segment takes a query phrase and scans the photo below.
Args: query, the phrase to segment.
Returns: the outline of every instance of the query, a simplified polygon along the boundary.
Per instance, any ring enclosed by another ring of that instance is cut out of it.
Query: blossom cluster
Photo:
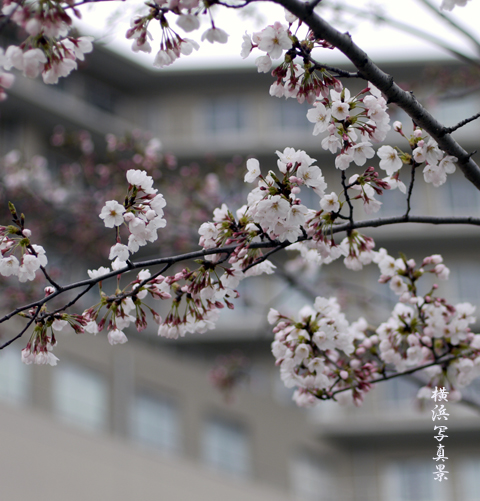
[[[166,226],[163,209],[166,204],[164,197],[153,186],[153,178],[144,171],[136,169],[129,169],[126,174],[129,187],[124,206],[113,200],[107,201],[99,216],[107,228],[119,227],[123,225],[127,226],[129,231],[128,245],[122,244],[120,238],[110,250],[109,258],[112,262],[113,269],[119,269],[125,267],[131,253],[137,252],[140,247],[157,240],[158,236],[157,230]]]
[[[150,9],[146,15],[136,16],[131,20],[131,26],[126,33],[126,39],[133,40],[132,47],[133,52],[140,52],[150,53],[152,49],[150,42],[153,38],[148,28],[152,21],[158,21],[162,32],[162,37],[159,49],[155,56],[153,66],[161,68],[170,65],[182,55],[186,56],[199,49],[199,44],[194,40],[180,35],[172,28],[165,15],[171,7],[168,2],[159,1],[154,5],[149,5]],[[200,28],[199,16],[201,11],[198,0],[191,1],[179,1],[171,11],[177,15],[176,24],[188,34]],[[202,34],[201,41],[207,40],[211,43],[226,43],[229,35],[223,30],[215,26],[212,19],[212,26]]]
[[[411,150],[411,154],[406,153],[399,149],[385,145],[379,148],[378,155],[381,159],[380,164],[380,168],[385,169],[389,176],[398,178],[398,172],[403,164],[411,164],[415,167],[425,164],[423,172],[425,182],[433,184],[434,187],[438,187],[446,182],[447,178],[447,174],[453,174],[456,169],[455,164],[457,160],[455,157],[446,154],[439,148],[437,143],[424,131],[417,126],[410,137],[405,136],[401,122],[398,121],[394,123],[394,129],[406,139],[408,140]]]
[[[272,59],[278,59],[282,56],[284,51],[292,48],[292,43],[291,34],[288,27],[277,21],[273,25],[269,25],[261,31],[253,33],[253,37],[246,33],[243,36],[243,40],[241,54],[242,58],[246,58],[255,47],[267,54],[259,57],[254,61],[259,72],[268,72],[271,68],[273,63]]]
[[[73,21],[60,3],[53,2],[47,3],[43,2],[19,4],[7,1],[3,3],[2,14],[9,16],[13,22],[26,31],[28,37],[20,46],[10,45],[0,59],[1,66],[8,71],[12,68],[22,71],[24,75],[30,78],[35,78],[41,73],[44,82],[48,84],[57,84],[59,77],[66,77],[73,70],[77,68],[77,60],[84,60],[84,54],[91,52],[93,48],[93,37],[79,37],[67,36]]]
[[[46,266],[48,262],[44,248],[42,246],[30,243],[31,231],[23,226],[22,222],[19,226],[0,226],[0,274],[5,277],[16,276],[20,282],[32,281],[36,278],[36,273],[42,266]],[[10,207],[15,222],[20,222],[12,203]],[[15,253],[19,254],[19,258],[15,257]]]
[[[354,402],[358,405],[373,383],[386,378],[385,367],[398,373],[414,367],[430,366],[424,370],[428,378],[428,384],[418,392],[420,397],[427,395],[436,384],[446,384],[455,392],[480,375],[480,334],[473,334],[469,328],[476,320],[473,315],[475,308],[469,303],[450,305],[445,299],[435,297],[436,284],[424,295],[417,294],[417,281],[424,275],[430,273],[441,279],[448,279],[448,269],[443,265],[441,255],[428,256],[417,269],[415,260],[393,259],[383,248],[373,256],[382,274],[379,281],[383,283],[390,282],[390,287],[399,297],[400,301],[395,306],[389,319],[375,330],[362,318],[352,324],[348,323],[335,298],[316,297],[314,306],[305,306],[295,319],[271,309],[267,319],[274,326],[275,339],[271,348],[286,387],[296,387],[294,399],[299,406],[314,406],[320,399],[331,398],[337,393],[349,389]],[[435,365],[438,360],[444,360],[443,364]]]

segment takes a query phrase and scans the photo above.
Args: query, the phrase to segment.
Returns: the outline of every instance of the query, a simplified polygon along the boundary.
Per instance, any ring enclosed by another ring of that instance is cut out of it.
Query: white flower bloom
[[[62,42],[67,49],[71,50],[74,54],[76,58],[82,61],[84,60],[84,54],[92,52],[93,48],[92,42],[94,41],[94,37],[88,36],[79,37],[74,43],[71,39],[62,40]]]
[[[353,160],[355,164],[359,166],[363,166],[366,162],[366,160],[374,157],[375,153],[369,142],[360,142],[353,146],[350,150],[350,152],[353,152]]]
[[[321,103],[317,102],[314,108],[309,109],[307,113],[307,119],[311,122],[315,124],[313,135],[315,136],[324,131],[327,130],[328,125],[329,125],[332,113]]]
[[[130,253],[128,248],[127,246],[120,243],[118,243],[111,247],[109,256],[109,260],[113,260],[118,257],[120,260],[126,262],[129,257]]]
[[[338,212],[340,208],[340,204],[338,200],[338,197],[335,192],[333,192],[328,195],[325,195],[320,201],[320,205],[323,210],[329,212]]]
[[[15,256],[11,256],[0,259],[0,274],[5,277],[13,275],[17,275],[19,271],[20,264],[18,260]]]
[[[390,177],[402,167],[402,161],[399,157],[397,151],[393,147],[386,145],[380,147],[376,154],[381,158],[380,167],[386,171]]]
[[[65,320],[57,319],[56,318],[52,324],[52,327],[54,330],[59,332],[62,331],[65,326],[67,326],[68,322]]]
[[[346,119],[350,114],[350,107],[349,103],[344,102],[340,101],[335,101],[332,103],[331,110],[331,115],[336,119],[341,121]]]
[[[91,279],[95,279],[107,274],[111,272],[111,270],[103,266],[96,270],[88,270],[87,272],[89,276]]]
[[[147,175],[147,174],[144,170],[130,169],[126,173],[126,178],[130,185],[135,185],[146,193],[152,193],[153,179],[152,177]]]
[[[426,164],[426,165],[423,171],[424,179],[426,183],[432,183],[434,187],[438,187],[446,182],[447,178],[446,172],[439,165],[431,164]]]
[[[176,56],[172,51],[168,52],[164,50],[159,50],[156,55],[153,64],[154,67],[162,68],[170,65],[174,62],[177,57]]]
[[[284,13],[286,21],[290,24],[294,23],[298,18],[291,13],[286,9],[284,9]]]
[[[245,33],[242,38],[243,38],[243,42],[241,48],[241,56],[244,60],[249,55],[253,48],[252,43],[251,36],[246,33]]]
[[[115,329],[116,330],[109,331],[107,336],[108,340],[108,342],[112,345],[119,344],[123,344],[127,342],[128,341],[127,337],[121,330]]]
[[[229,35],[223,30],[218,28],[210,28],[203,33],[201,37],[201,41],[207,40],[211,43],[217,42],[223,44],[227,43]]]
[[[124,222],[123,215],[126,209],[116,201],[112,200],[113,201],[107,201],[100,214],[99,217],[104,220],[105,227],[112,228],[115,226],[119,226]]]
[[[267,52],[272,59],[277,59],[282,55],[283,51],[292,48],[292,42],[289,37],[285,26],[278,22],[275,22],[275,24],[267,27],[258,34],[257,35],[259,39],[258,44],[258,48],[263,51]]]
[[[85,325],[84,329],[85,331],[95,335],[99,332],[97,323],[93,320],[91,320]]]
[[[256,159],[252,158],[248,160],[246,164],[248,171],[244,178],[244,182],[249,183],[251,183],[255,181],[261,174],[259,161]]]
[[[347,169],[352,161],[353,161],[353,154],[347,153],[343,153],[338,155],[335,159],[335,164],[336,168],[343,171]]]
[[[184,38],[180,46],[180,50],[182,55],[188,55],[192,54],[193,50],[199,51],[198,50],[200,46],[195,40],[188,38]]]
[[[183,29],[187,33],[194,31],[200,27],[200,21],[198,16],[190,14],[181,14],[177,19],[176,24]]]
[[[385,179],[382,180],[386,182],[390,185],[390,189],[393,190],[398,188],[400,192],[406,194],[406,185],[401,181],[396,179],[391,176],[383,178]]]
[[[455,172],[456,168],[455,163],[457,162],[457,158],[452,156],[447,155],[440,161],[439,166],[441,168],[448,174],[452,174]]]
[[[270,71],[272,65],[272,61],[269,55],[267,54],[266,56],[262,56],[258,57],[255,61],[255,66],[256,64],[259,73],[262,72],[266,73]]]

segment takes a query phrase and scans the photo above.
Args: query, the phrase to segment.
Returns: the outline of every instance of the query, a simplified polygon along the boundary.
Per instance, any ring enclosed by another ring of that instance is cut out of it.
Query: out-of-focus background
[[[312,272],[278,257],[279,276],[242,282],[234,310],[223,311],[217,329],[177,340],[158,339],[154,326],[139,334],[130,328],[127,345],[111,347],[104,336],[61,334],[54,352],[61,359],[57,367],[23,366],[19,357],[27,336],[0,353],[0,482],[3,500],[77,500],[94,499],[122,501],[153,499],[183,500],[418,501],[478,501],[480,489],[479,412],[462,404],[448,403],[447,482],[433,481],[437,446],[429,403],[422,409],[414,402],[421,380],[402,378],[378,385],[360,408],[326,401],[309,410],[296,408],[281,381],[269,348],[273,337],[265,316],[270,306],[292,312],[319,295],[337,294],[351,321],[361,314],[373,323],[385,320],[396,298],[387,286],[377,285],[377,268],[356,273],[334,265]],[[0,113],[0,157],[17,150],[2,160],[0,204],[10,200],[23,210],[50,258],[50,267],[69,270],[57,275],[60,282],[86,278],[85,270],[105,263],[112,236],[88,223],[120,183],[117,173],[146,161],[145,145],[154,150],[151,171],[172,210],[164,237],[141,253],[140,257],[166,256],[196,245],[195,217],[211,218],[210,210],[229,200],[234,211],[242,204],[245,158],[258,157],[264,172],[276,165],[275,151],[289,146],[304,150],[316,160],[333,190],[338,187],[331,155],[325,153],[306,118],[307,105],[268,96],[273,79],[250,64],[157,70],[98,45],[80,69],[54,87],[18,76]],[[404,57],[379,56],[380,66],[427,106],[447,126],[479,111],[479,67],[426,53],[424,58],[405,50]],[[400,250],[417,260],[440,251],[452,273],[441,292],[452,302],[468,301],[480,305],[480,268],[477,231],[469,227],[413,227],[406,225],[368,232],[394,256]],[[457,172],[438,190],[420,181],[413,198],[413,213],[439,215],[479,215],[480,194]],[[479,126],[475,121],[454,134],[468,152],[478,148]],[[395,215],[405,204],[399,192],[385,194],[380,215]],[[211,384],[213,367],[218,381],[232,373],[242,376],[232,392],[221,392]],[[4,308],[30,296],[5,280]],[[410,130],[411,124],[401,111],[391,107],[391,116]],[[464,395],[478,401],[478,380]],[[400,144],[398,136],[391,132],[386,144]],[[104,150],[104,137],[109,133],[109,149]],[[96,302],[92,292],[84,305]],[[15,330],[3,330],[3,340]],[[161,148],[148,134],[161,139]]]

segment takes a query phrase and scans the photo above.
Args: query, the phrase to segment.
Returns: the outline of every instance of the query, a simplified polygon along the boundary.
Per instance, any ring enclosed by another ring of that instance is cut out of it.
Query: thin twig
[[[415,178],[416,166],[414,162],[412,165],[411,172],[411,179],[408,191],[407,200],[407,210],[405,214],[408,217],[411,210],[411,199],[413,191],[413,188],[415,180]]]
[[[435,6],[428,0],[417,0],[435,13],[439,17],[447,23],[449,24],[456,30],[462,34],[470,40],[475,45],[478,52],[480,53],[480,43],[473,33],[469,31],[466,27],[460,25],[458,21],[447,15],[440,10]]]
[[[353,214],[354,210],[351,200],[349,196],[348,191],[346,184],[346,175],[345,170],[342,170],[341,181],[342,185],[344,189],[344,193],[346,201],[349,207],[349,214],[348,219],[350,223],[351,228],[353,228],[354,224]]]
[[[475,120],[480,117],[480,113],[477,113],[477,114],[469,118],[463,120],[457,124],[451,127],[445,127],[445,131],[449,134],[457,130],[467,124]]]
[[[420,366],[415,367],[402,372],[398,372],[390,375],[385,375],[379,378],[369,381],[365,381],[369,384],[373,384],[383,382],[399,377],[411,374],[435,365],[439,365],[457,359],[461,355],[451,355],[441,360],[436,360],[427,364]],[[358,386],[352,385],[347,387],[336,390],[331,393],[331,397],[333,397],[337,394],[350,390],[354,389]],[[327,399],[320,397],[321,400]]]
[[[1,350],[13,343],[16,340],[23,336],[23,335],[35,320],[36,319],[41,307],[39,306],[38,306],[35,313],[34,314],[30,319],[26,326],[23,328],[21,332],[11,339],[0,346],[0,350]]]
[[[394,19],[378,13],[371,12],[349,5],[348,10],[356,15],[379,22],[385,23],[394,28],[434,44],[451,54],[456,58],[473,66],[480,67],[480,61],[472,58],[460,52],[453,47],[445,43],[444,39],[435,36],[428,32],[414,26]]]

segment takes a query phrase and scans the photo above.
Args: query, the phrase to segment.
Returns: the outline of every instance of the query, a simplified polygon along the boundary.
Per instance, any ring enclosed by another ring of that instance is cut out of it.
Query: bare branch
[[[408,191],[407,200],[407,210],[405,214],[408,217],[411,210],[411,197],[413,192],[413,188],[415,180],[415,175],[416,167],[415,162],[412,166],[411,171],[411,179]]]
[[[357,16],[387,24],[393,28],[403,32],[407,33],[420,39],[425,40],[441,48],[452,55],[453,57],[473,66],[480,67],[480,61],[472,58],[454,48],[446,43],[444,38],[437,37],[428,32],[411,25],[386,16],[386,15],[373,12],[349,5],[348,10]]]
[[[480,117],[480,113],[477,113],[477,114],[469,118],[463,120],[454,126],[445,128],[448,134],[449,134],[455,131]]]
[[[21,332],[11,339],[0,346],[0,350],[1,350],[13,343],[16,340],[23,336],[23,335],[28,329],[31,325],[36,319],[40,310],[41,306],[38,306],[35,312],[27,324],[22,330]]]
[[[439,17],[471,41],[475,45],[478,52],[480,53],[480,43],[473,33],[469,31],[466,27],[462,26],[458,21],[447,15],[435,6],[428,0],[417,0],[431,10]]]

